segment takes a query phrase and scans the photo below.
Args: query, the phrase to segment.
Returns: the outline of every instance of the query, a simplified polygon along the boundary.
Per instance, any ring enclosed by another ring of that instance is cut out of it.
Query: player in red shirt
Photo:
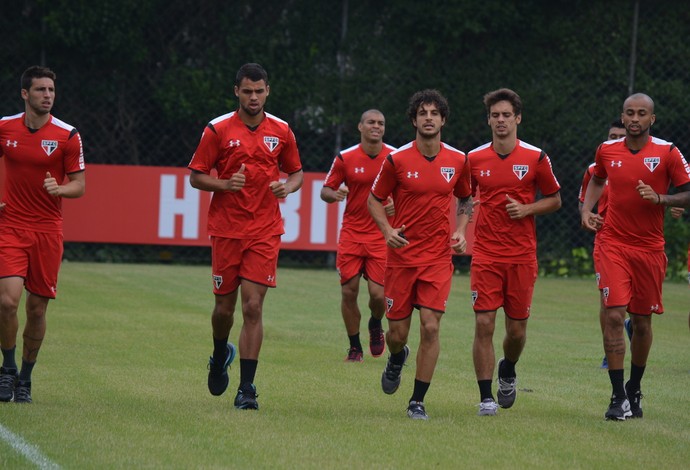
[[[596,151],[594,174],[587,190],[581,213],[582,226],[598,232],[599,259],[596,269],[606,308],[606,321],[603,337],[613,394],[605,418],[611,420],[624,420],[629,417],[642,417],[641,398],[641,383],[652,342],[652,314],[663,314],[662,290],[667,264],[663,229],[664,213],[662,205],[689,198],[690,182],[690,169],[676,145],[649,135],[655,119],[653,99],[638,92],[625,100],[621,119],[626,129],[626,139],[602,143]],[[625,342],[623,332],[626,311],[632,318],[634,334],[631,343],[631,369],[629,382],[624,383]],[[609,196],[605,225],[600,215],[591,212],[607,181]],[[662,195],[672,183],[682,194],[674,196]]]
[[[595,164],[593,163],[588,167],[583,176],[583,180],[579,191],[578,200],[579,209],[581,210],[587,187],[592,176]],[[625,128],[620,120],[616,120],[611,123],[608,133],[607,140],[615,140],[625,138]],[[605,188],[597,204],[598,213],[605,219],[605,215],[608,193]],[[600,307],[599,316],[602,335],[604,330],[605,314],[604,298],[600,296]],[[595,235],[593,257],[595,266],[598,255],[597,248],[596,237]],[[632,333],[632,328],[628,318],[626,320],[626,329],[631,339]],[[604,356],[602,361],[601,368],[604,369],[608,367],[606,356]]]
[[[239,109],[209,122],[189,165],[191,172],[190,183],[195,188],[213,193],[208,215],[208,230],[212,245],[212,274],[215,302],[211,320],[213,332],[214,351],[209,361],[208,388],[213,395],[221,395],[227,388],[229,381],[227,370],[235,355],[235,347],[228,340],[234,317],[235,307],[239,292],[241,296],[243,323],[239,338],[240,368],[240,382],[234,404],[237,409],[259,409],[254,381],[263,336],[262,307],[268,288],[276,286],[276,271],[281,236],[284,232],[278,201],[301,188],[303,173],[294,134],[287,123],[264,111],[264,106],[270,91],[267,73],[260,64],[248,63],[241,67],[236,76],[234,91],[239,100]],[[280,180],[280,170],[288,174],[286,182]],[[216,171],[218,176],[211,175],[211,171]]]
[[[31,402],[31,374],[46,332],[46,314],[49,300],[56,298],[58,276],[63,250],[62,217],[62,198],[79,198],[85,193],[85,168],[81,138],[75,128],[59,120],[50,114],[55,98],[55,73],[46,67],[33,66],[25,70],[21,78],[21,96],[25,103],[25,112],[0,119],[0,156],[5,158],[4,196],[0,204],[0,347],[3,357],[0,373],[0,401]],[[21,368],[19,372],[15,359],[16,340],[18,331],[17,311],[23,287],[26,291],[26,322],[23,334],[24,341]]]
[[[363,362],[363,350],[359,336],[361,316],[357,301],[361,276],[367,280],[371,315],[368,322],[370,354],[374,357],[380,357],[385,349],[385,339],[381,321],[385,312],[383,282],[385,263],[386,243],[367,209],[367,200],[374,179],[378,173],[384,158],[396,149],[382,141],[385,131],[385,117],[379,110],[371,109],[363,113],[358,126],[361,136],[360,143],[340,152],[334,159],[321,191],[321,199],[328,203],[340,202],[347,199],[339,237],[336,264],[340,277],[342,298],[341,310],[350,344],[346,362]],[[393,214],[394,206],[391,199],[385,207],[389,216]]]
[[[504,357],[498,361],[498,405],[509,409],[515,401],[517,381],[515,367],[526,343],[526,332],[537,271],[535,216],[554,212],[561,207],[560,186],[553,173],[550,160],[544,151],[519,140],[517,136],[517,128],[521,121],[522,102],[518,94],[511,90],[503,88],[485,94],[484,101],[489,125],[492,131],[492,141],[467,153],[471,168],[473,192],[479,191],[481,200],[476,218],[475,236],[471,268],[471,288],[475,322],[473,358],[480,394],[479,415],[495,415],[498,407],[492,393],[492,381],[495,357],[493,343],[497,308],[504,307],[506,332],[503,342]],[[536,199],[537,191],[544,196],[540,199]]]
[[[369,211],[383,234],[388,247],[384,284],[386,311],[389,327],[386,338],[390,355],[382,376],[382,390],[389,395],[399,388],[402,368],[409,354],[408,337],[414,308],[418,308],[420,317],[420,344],[417,352],[416,373],[413,393],[408,405],[407,414],[412,419],[428,419],[423,401],[430,384],[440,351],[439,328],[450,290],[453,271],[452,252],[461,253],[466,249],[464,224],[458,222],[458,228],[452,234],[448,218],[454,196],[461,199],[458,209],[458,219],[468,219],[472,211],[469,166],[465,154],[441,142],[441,130],[447,120],[449,109],[446,99],[436,90],[425,90],[413,94],[408,109],[408,116],[416,130],[416,139],[386,157],[368,198]],[[386,214],[384,203],[391,194],[395,204],[395,215],[391,224]]]

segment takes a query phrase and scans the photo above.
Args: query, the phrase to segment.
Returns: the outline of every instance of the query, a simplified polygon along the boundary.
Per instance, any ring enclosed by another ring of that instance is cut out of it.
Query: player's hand
[[[404,233],[406,226],[403,224],[399,229],[392,228],[385,236],[386,241],[387,245],[393,248],[400,248],[405,246],[409,244],[409,242],[405,236]]]
[[[596,232],[601,229],[604,219],[598,214],[593,213],[589,211],[582,211],[581,214],[581,223],[582,227],[586,229],[591,231]]]
[[[269,184],[269,187],[276,198],[283,199],[287,197],[289,193],[283,182],[279,181],[274,181]]]
[[[240,167],[237,172],[233,174],[227,182],[227,190],[231,192],[236,192],[240,190],[244,187],[246,181],[246,177],[244,173],[246,169],[244,162]]]
[[[670,213],[673,218],[677,219],[681,218],[685,211],[685,209],[680,207],[670,207]]]
[[[51,196],[58,197],[60,196],[60,187],[57,182],[55,178],[51,176],[50,172],[46,172],[43,186],[45,189]]]
[[[645,184],[642,180],[638,180],[638,184],[636,187],[636,189],[642,198],[642,199],[653,203],[654,204],[658,204],[660,201],[660,197],[649,185]]]
[[[467,243],[464,235],[456,231],[451,237],[452,242],[450,246],[456,254],[461,254],[465,252],[467,248]]]
[[[395,214],[395,208],[393,200],[391,196],[389,196],[384,207],[385,212],[387,217],[393,217]]]
[[[524,218],[529,214],[525,204],[524,205],[515,200],[506,194],[506,199],[508,200],[508,204],[506,204],[506,210],[510,218],[515,220]]]
[[[335,193],[334,196],[336,201],[340,202],[346,199],[348,194],[349,194],[349,188],[345,185],[341,185]]]

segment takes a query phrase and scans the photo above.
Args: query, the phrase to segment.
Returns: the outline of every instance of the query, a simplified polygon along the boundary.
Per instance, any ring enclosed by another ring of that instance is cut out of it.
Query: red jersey
[[[533,262],[536,258],[536,237],[535,218],[531,216],[516,220],[510,218],[505,207],[508,202],[506,195],[522,204],[530,204],[535,202],[538,189],[544,197],[554,195],[560,190],[560,186],[553,172],[549,156],[542,150],[517,139],[516,146],[509,155],[500,155],[495,151],[491,142],[483,145],[469,152],[468,156],[471,167],[473,193],[480,191],[480,203],[477,210],[473,251],[473,259],[517,264]]]
[[[38,232],[62,233],[62,198],[51,196],[43,186],[47,171],[61,184],[67,175],[85,170],[82,142],[78,131],[72,126],[63,122],[51,115],[49,121],[38,130],[31,130],[24,123],[24,112],[16,115],[0,118],[0,157],[5,157],[5,177],[3,202],[7,204],[0,214],[0,225],[30,230]]]
[[[594,170],[595,164],[591,163],[587,169],[584,174],[578,198],[580,203],[584,203],[584,199],[586,194],[587,188],[591,179]],[[608,180],[605,185],[604,189],[597,203],[597,212],[600,216],[605,217],[607,207],[608,199]]]
[[[596,151],[594,175],[601,178],[608,178],[609,194],[606,221],[598,236],[599,242],[621,244],[637,250],[656,251],[664,249],[664,222],[665,206],[656,205],[642,200],[636,188],[639,179],[649,185],[659,194],[666,194],[671,184],[677,187],[690,183],[690,168],[682,154],[674,144],[652,136],[641,150],[633,152],[625,144],[626,139],[603,142]]]
[[[278,200],[269,188],[269,183],[279,180],[280,171],[291,174],[302,169],[294,134],[286,122],[268,113],[257,128],[251,129],[242,121],[236,111],[213,119],[206,127],[188,168],[206,174],[216,169],[219,179],[229,179],[244,163],[246,180],[244,188],[236,192],[214,192],[208,212],[208,235],[227,238],[250,239],[282,235],[284,231]]]
[[[324,182],[324,187],[328,187],[336,191],[343,183],[349,187],[340,235],[340,240],[354,240],[361,243],[383,242],[383,238],[368,210],[367,199],[376,176],[385,157],[396,149],[385,143],[378,155],[372,156],[365,154],[360,143],[340,152],[335,158]]]
[[[471,194],[469,164],[466,154],[443,143],[438,154],[432,158],[423,157],[414,140],[387,156],[371,189],[372,194],[380,201],[385,201],[391,193],[395,204],[395,215],[391,225],[396,228],[406,225],[404,234],[409,243],[406,247],[395,249],[388,247],[387,256],[387,266],[408,267],[428,266],[451,260],[449,213],[453,196],[467,199]]]

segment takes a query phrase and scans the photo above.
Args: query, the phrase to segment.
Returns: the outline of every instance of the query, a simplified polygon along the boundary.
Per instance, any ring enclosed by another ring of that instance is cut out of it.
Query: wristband
[[[660,195],[661,194],[657,193],[657,203],[655,204],[659,205],[661,204],[661,200]]]

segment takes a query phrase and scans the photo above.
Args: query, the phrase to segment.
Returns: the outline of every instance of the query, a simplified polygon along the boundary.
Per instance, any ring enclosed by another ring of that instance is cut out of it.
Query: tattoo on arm
[[[465,199],[460,199],[460,200],[457,206],[457,215],[467,214],[470,218],[473,213],[473,208],[472,199],[473,198],[469,197]]]

